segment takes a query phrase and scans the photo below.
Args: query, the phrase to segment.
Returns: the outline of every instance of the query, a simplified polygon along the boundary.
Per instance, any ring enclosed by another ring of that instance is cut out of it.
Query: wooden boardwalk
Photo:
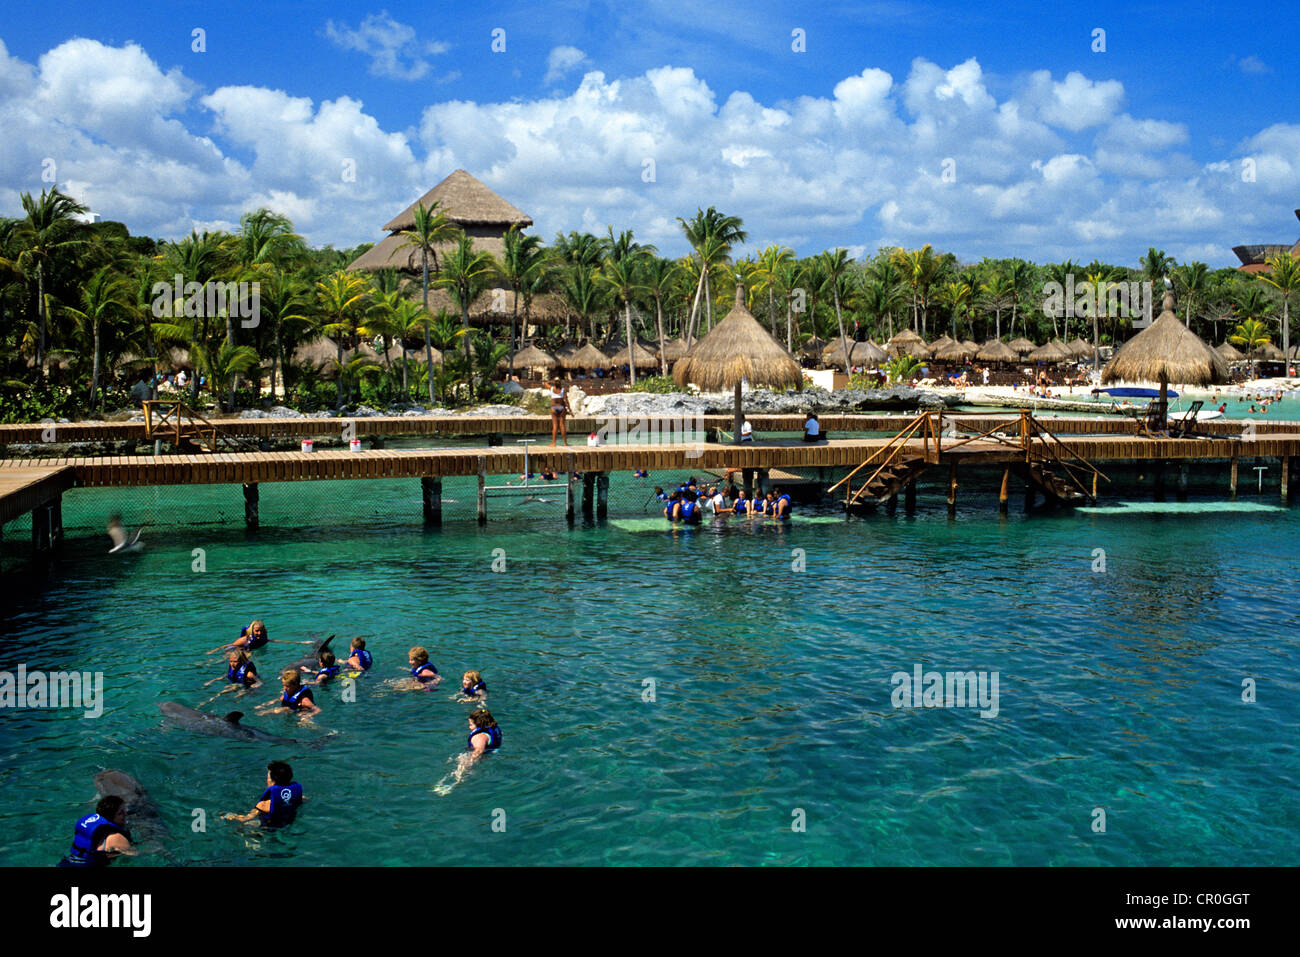
[[[6,467],[0,470],[0,524],[8,522],[38,508],[56,502],[63,492],[73,487],[75,483],[75,470],[67,466],[33,467],[29,464],[4,462]]]
[[[550,417],[529,415],[466,416],[383,416],[348,418],[265,418],[209,420],[222,432],[248,440],[267,439],[342,438],[345,427],[357,436],[436,436],[462,438],[493,436],[550,436]],[[39,445],[49,443],[146,441],[144,421],[128,422],[103,422],[0,424],[0,454],[10,445]],[[895,433],[914,417],[914,413],[897,414],[820,414],[822,429],[832,435],[846,433]],[[708,415],[699,417],[628,416],[617,419],[626,429],[636,427],[653,434],[680,433],[682,429],[732,429],[733,421],[729,415]],[[1099,418],[1077,417],[1043,418],[1060,435],[1134,435],[1134,424],[1130,418],[1114,416]],[[747,416],[756,432],[802,433],[804,416],[753,414]],[[963,427],[976,432],[1018,420],[1018,412],[960,415]],[[615,417],[571,417],[568,421],[569,434],[575,440],[616,422]],[[1300,422],[1251,420],[1258,435],[1282,434],[1300,431]],[[1217,435],[1240,435],[1247,422],[1221,419],[1201,424],[1199,430]]]

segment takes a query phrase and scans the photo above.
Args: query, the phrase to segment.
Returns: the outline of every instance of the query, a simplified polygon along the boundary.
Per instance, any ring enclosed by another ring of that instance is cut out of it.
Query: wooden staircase
[[[209,422],[204,417],[187,406],[178,398],[144,400],[143,405],[146,439],[170,441],[178,451],[189,453],[200,451],[215,453],[219,439],[236,448],[257,452],[257,447],[238,437],[226,433]]]
[[[923,456],[904,457],[900,456],[879,470],[852,495],[848,508],[871,508],[887,502],[910,484],[918,479],[929,465]]]
[[[1063,504],[1071,505],[1094,502],[1093,497],[1081,489],[1077,485],[1049,467],[1047,460],[1030,461],[1020,470],[1023,477],[1036,486],[1050,499]]]

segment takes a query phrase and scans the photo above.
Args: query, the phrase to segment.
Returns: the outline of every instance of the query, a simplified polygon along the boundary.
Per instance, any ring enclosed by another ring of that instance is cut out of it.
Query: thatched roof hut
[[[680,339],[671,339],[665,341],[662,349],[660,355],[664,360],[671,363],[684,356],[690,350],[686,343]]]
[[[746,381],[752,386],[802,388],[803,372],[797,361],[764,328],[745,307],[744,282],[737,282],[734,308],[674,366],[673,378],[680,387],[692,384],[708,392],[734,387],[734,427],[736,444],[740,442],[743,418],[741,406],[741,382]]]
[[[1250,353],[1250,358],[1254,360],[1276,362],[1286,362],[1286,356],[1279,347],[1270,342],[1257,348]]]
[[[811,360],[815,360],[822,359],[829,346],[827,342],[814,336],[808,340],[798,348],[797,353],[802,356]]]
[[[1026,355],[1034,350],[1038,346],[1022,336],[1007,343],[1010,348],[1021,355]]]
[[[1155,321],[1123,345],[1102,370],[1102,383],[1159,381],[1160,387],[1160,409],[1167,409],[1167,394],[1169,381],[1202,386],[1226,382],[1228,377],[1226,365],[1218,353],[1186,327],[1174,313],[1175,299],[1172,290],[1164,294],[1162,311]]]
[[[557,358],[534,344],[529,345],[515,353],[513,357],[514,368],[537,369],[551,370],[560,363]]]
[[[615,366],[630,365],[636,368],[652,368],[660,363],[657,355],[638,342],[634,342],[630,348],[626,347],[619,349],[609,357]]]
[[[976,357],[982,361],[993,362],[1018,362],[1019,354],[1007,344],[997,339],[991,339],[978,350]]]
[[[1039,362],[1039,361],[1056,363],[1073,360],[1073,354],[1064,344],[1057,341],[1051,341],[1037,348],[1030,352],[1027,358],[1032,361]]]
[[[588,341],[559,360],[562,368],[571,371],[612,367],[613,363],[608,356]]]
[[[330,363],[337,360],[338,352],[338,345],[334,340],[326,336],[322,336],[314,340],[300,344],[293,352],[292,361],[296,363],[310,362],[315,363]]]
[[[889,339],[885,345],[885,351],[890,356],[899,356],[906,355],[916,358],[929,358],[931,354],[930,350],[920,335],[909,329],[904,329]]]
[[[1092,344],[1077,336],[1076,339],[1067,344],[1067,347],[1075,357],[1080,357],[1087,356],[1092,354],[1094,350]]]
[[[1230,362],[1241,361],[1246,357],[1230,343],[1225,342],[1219,346],[1215,350],[1225,361]],[[1299,346],[1294,348],[1300,348]]]
[[[888,358],[887,353],[878,345],[869,339],[855,344],[851,347],[850,358],[853,363],[862,365],[878,363]]]
[[[929,343],[928,347],[932,355],[936,358],[941,358],[938,354],[940,351],[952,345],[958,344],[959,340],[953,338],[945,334]]]
[[[961,362],[970,354],[965,346],[959,341],[951,340],[933,351],[933,358],[949,362]]]

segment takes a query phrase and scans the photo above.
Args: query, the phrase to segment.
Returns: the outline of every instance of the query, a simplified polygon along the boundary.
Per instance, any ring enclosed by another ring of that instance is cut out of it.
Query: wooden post
[[[999,494],[999,511],[1005,513],[1008,509],[1010,468],[1004,468]]]
[[[487,519],[486,497],[486,456],[478,456],[477,485],[477,520],[480,525],[485,524]]]
[[[957,478],[957,465],[955,461],[950,464],[949,489],[947,502],[950,515],[956,512],[956,494],[958,485]]]
[[[609,472],[601,472],[597,474],[596,481],[597,500],[596,507],[596,518],[601,519],[606,517],[608,509]]]
[[[742,469],[743,487],[748,500],[753,501],[754,497],[754,489],[753,485],[754,473],[754,469]]]
[[[595,480],[596,476],[594,472],[586,471],[583,477],[582,510],[584,515],[591,516],[593,511]]]
[[[575,457],[569,453],[567,464],[568,473],[566,481],[565,516],[566,522],[573,524],[575,517],[575,510],[574,506],[576,481],[575,476]]]
[[[1181,462],[1179,468],[1179,473],[1177,486],[1178,492],[1177,491],[1178,498],[1181,502],[1187,498],[1189,465],[1185,462]]]
[[[259,501],[259,488],[258,483],[244,483],[243,488],[246,528],[254,530],[259,527],[258,505]]]
[[[886,510],[887,514],[894,514],[897,507],[898,498],[897,491],[888,497],[886,501]]]
[[[1165,487],[1164,476],[1165,468],[1167,464],[1165,460],[1158,460],[1155,467],[1155,474],[1154,478],[1155,484],[1155,496],[1158,501],[1163,501],[1165,497]]]
[[[40,505],[31,512],[32,538],[33,552],[35,556],[43,556],[50,551],[51,543],[51,524],[48,505]]]
[[[1231,459],[1230,472],[1230,495],[1231,499],[1235,500],[1237,496],[1238,482],[1238,460],[1235,456]]]
[[[423,477],[421,481],[424,521],[426,525],[442,525],[442,505],[441,501],[442,489],[442,483],[441,478]]]
[[[758,485],[759,494],[764,495],[770,490],[769,469],[757,469]]]
[[[914,512],[916,507],[916,479],[912,478],[907,484],[905,488],[905,510],[909,513]]]
[[[1025,509],[1028,511],[1033,508],[1035,500],[1035,489],[1034,482],[1028,473],[1025,477],[1026,484],[1025,489]]]
[[[1280,461],[1281,473],[1280,482],[1281,500],[1284,504],[1288,501],[1289,457],[1283,456]]]

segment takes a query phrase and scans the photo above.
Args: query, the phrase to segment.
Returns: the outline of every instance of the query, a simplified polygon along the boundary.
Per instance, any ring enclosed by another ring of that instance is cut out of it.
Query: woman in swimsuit
[[[570,413],[566,392],[558,379],[548,383],[550,398],[550,406],[552,422],[552,445],[556,446],[556,434],[558,429],[560,435],[563,439],[563,443],[567,446],[567,437],[566,416]]]

